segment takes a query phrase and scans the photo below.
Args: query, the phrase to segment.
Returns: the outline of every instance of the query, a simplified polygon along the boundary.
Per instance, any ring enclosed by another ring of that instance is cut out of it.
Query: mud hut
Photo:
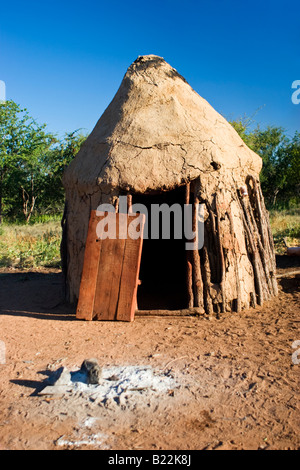
[[[150,55],[139,57],[128,69],[116,94],[78,153],[65,172],[63,180],[66,194],[66,202],[63,224],[62,255],[68,301],[77,303],[90,213],[102,203],[114,204],[117,211],[119,195],[128,195],[133,203],[154,204],[193,204],[195,215],[199,204],[204,204],[204,245],[200,250],[186,251],[181,240],[150,240],[144,241],[140,275],[142,283],[138,296],[140,309],[176,309],[198,307],[208,314],[235,311],[258,305],[277,294],[273,240],[259,180],[263,160],[248,148],[230,124],[190,87],[184,78],[161,57]]]

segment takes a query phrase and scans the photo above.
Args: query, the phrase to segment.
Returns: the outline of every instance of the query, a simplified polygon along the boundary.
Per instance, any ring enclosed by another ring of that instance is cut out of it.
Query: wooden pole
[[[249,208],[252,221],[256,231],[260,236],[258,236],[258,246],[268,288],[268,297],[274,295],[278,295],[278,288],[276,278],[276,264],[273,240],[273,237],[270,228],[268,213],[265,207],[264,200],[263,198],[259,181],[255,179],[251,174],[247,180],[252,183],[252,201],[256,211],[256,217],[254,216],[250,201],[249,204]]]
[[[232,216],[231,209],[230,207],[227,211],[228,219],[229,217],[230,227],[231,238],[232,240],[234,265],[236,282],[236,290],[237,294],[236,305],[236,310],[238,314],[241,310],[241,291],[239,274],[239,270],[237,257],[238,253],[236,251],[235,235],[233,218]]]
[[[187,286],[188,304],[188,308],[192,308],[194,307],[194,303],[193,282],[193,276],[192,259],[191,252],[190,250],[186,250],[186,282]],[[190,202],[190,184],[189,182],[186,186],[185,199],[185,203],[187,206]]]
[[[194,250],[192,250],[192,261],[193,277],[194,297],[194,301],[195,307],[203,307],[203,285],[201,273],[201,269],[200,258],[197,244],[198,242],[198,221],[197,221],[199,201],[198,197],[195,195],[194,197],[193,208],[192,229],[195,234],[194,242],[196,246]]]
[[[265,237],[260,238],[260,233],[258,228],[256,222],[250,202],[249,201],[248,208],[251,222],[254,229],[254,233],[256,234],[256,238],[258,249],[260,256],[263,268],[265,279],[266,289],[267,293],[266,294],[266,298],[268,298],[272,295],[273,291],[270,275],[270,270],[268,264],[267,259],[269,259],[269,254],[266,246],[263,246],[263,243],[265,243]],[[260,225],[263,226],[263,221],[261,221]]]
[[[128,193],[127,196],[127,202],[128,214],[132,214],[132,195]]]
[[[221,236],[221,225],[220,218],[221,220],[217,193],[215,196],[215,206],[216,214],[213,210],[211,206],[207,200],[206,205],[208,211],[211,223],[213,240],[214,240],[215,249],[217,254],[216,259],[216,282],[220,285],[222,302],[221,303],[221,312],[224,313],[226,309],[226,303],[225,280],[225,263],[222,243]]]
[[[117,197],[114,204],[116,214],[117,212],[118,214],[119,206],[119,197]]]
[[[255,245],[253,234],[249,226],[249,222],[247,213],[245,205],[243,199],[239,199],[241,207],[241,213],[245,230],[248,249],[251,254],[252,258],[252,264],[253,268],[255,285],[256,289],[257,297],[257,301],[258,305],[262,305],[264,300],[263,295],[263,288],[262,284],[260,271],[259,266],[257,249]]]
[[[262,193],[261,188],[259,181],[256,185],[257,197],[260,202],[262,213],[264,217],[264,224],[266,228],[267,233],[266,240],[267,240],[268,252],[269,253],[268,258],[270,270],[269,274],[271,278],[271,281],[273,289],[273,294],[276,296],[278,293],[278,285],[276,279],[276,265],[275,250],[274,246],[273,237],[270,224],[268,211],[266,209]]]
[[[216,226],[215,215],[209,202],[207,200],[206,202],[206,206],[209,214],[209,218],[211,223],[211,227],[213,242],[214,240],[215,251],[218,252],[218,247],[217,230]],[[214,268],[213,273],[217,279],[218,281],[219,279],[220,266],[220,262],[218,256],[217,255],[215,262],[216,266]]]
[[[221,309],[221,313],[225,313],[226,309],[226,304],[225,281],[225,264],[221,235],[220,211],[219,208],[218,196],[216,193],[215,197],[216,215],[217,223],[216,227],[217,233],[216,232],[217,237],[217,241],[218,253],[220,272],[219,271],[220,278],[219,282],[220,282],[221,293],[222,299]]]
[[[211,273],[210,269],[209,258],[206,245],[203,248],[203,267],[202,271],[203,281],[204,305],[206,313],[210,316],[214,315],[213,314],[213,306],[211,297],[210,293],[211,279]]]

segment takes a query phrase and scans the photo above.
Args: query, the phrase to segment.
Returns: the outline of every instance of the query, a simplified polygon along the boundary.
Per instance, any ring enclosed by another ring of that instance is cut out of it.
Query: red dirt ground
[[[292,360],[292,354],[298,352],[292,347],[293,341],[300,340],[299,323],[300,302],[299,277],[294,275],[279,279],[280,295],[262,307],[245,311],[240,314],[225,314],[218,320],[183,316],[136,316],[134,323],[76,321],[73,309],[62,303],[61,275],[60,271],[20,272],[11,270],[0,273],[0,309],[2,360],[0,367],[0,449],[20,450],[45,449],[177,449],[300,449],[299,381],[300,366]],[[178,378],[181,386],[160,399],[133,406],[102,406],[83,397],[48,397],[38,395],[42,382],[50,372],[63,365],[69,368],[79,367],[84,359],[95,356],[103,366],[124,365],[149,365],[160,371],[167,370]],[[299,268],[299,259],[280,257],[278,261],[278,274]]]

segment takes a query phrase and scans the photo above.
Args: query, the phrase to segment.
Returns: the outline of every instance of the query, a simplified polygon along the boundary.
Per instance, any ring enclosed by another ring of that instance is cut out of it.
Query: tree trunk
[[[31,196],[28,194],[24,187],[20,188],[22,189],[23,209],[23,213],[25,218],[26,224],[27,222],[28,224],[34,209],[37,196],[34,196],[34,184],[33,177],[31,177]],[[30,202],[30,206],[29,208],[29,204]]]

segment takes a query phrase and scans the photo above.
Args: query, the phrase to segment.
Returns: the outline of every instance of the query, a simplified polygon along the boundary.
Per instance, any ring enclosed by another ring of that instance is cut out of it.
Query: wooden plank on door
[[[96,230],[99,219],[96,215],[96,211],[92,211],[90,217],[88,230],[85,249],[83,267],[81,279],[80,290],[76,314],[76,318],[80,319],[89,320],[93,320],[94,299],[99,263],[101,248],[101,241],[97,237]]]
[[[108,239],[102,240],[101,259],[97,278],[93,317],[97,320],[115,320],[116,316],[118,301],[119,289],[121,277],[124,253],[126,239]],[[116,233],[119,234],[119,225],[120,221],[119,214],[110,213],[107,217],[114,219],[113,221],[116,225]],[[127,217],[125,221],[127,229]]]
[[[96,216],[96,211],[92,211],[90,220],[85,252],[85,256],[76,317],[82,319],[133,321],[136,308],[136,302],[139,270],[141,258],[142,242],[142,236],[145,220],[145,216],[138,214],[126,214],[106,213],[101,216]],[[108,222],[116,223],[116,233],[117,237],[98,239],[96,232],[97,225],[104,216]],[[142,235],[136,239],[131,237],[130,230],[130,223],[139,216],[140,226],[138,230]]]
[[[141,258],[143,237],[142,237],[145,221],[145,216],[142,214],[130,214],[128,217],[128,229],[132,221],[138,217],[141,225],[140,230],[141,236],[136,239],[132,239],[128,230],[124,254],[122,273],[120,283],[120,287],[117,312],[116,319],[122,321],[134,321],[134,315],[137,305],[137,293],[139,273]]]

